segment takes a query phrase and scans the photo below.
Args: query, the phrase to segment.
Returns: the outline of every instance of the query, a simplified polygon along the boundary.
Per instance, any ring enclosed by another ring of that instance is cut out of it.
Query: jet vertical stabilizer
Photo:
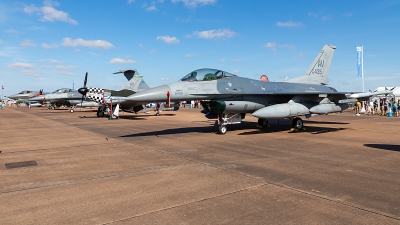
[[[142,74],[141,76],[136,69],[128,69],[126,70],[121,70],[117,72],[116,72],[112,74],[116,74],[123,73],[124,75],[128,80],[128,82],[119,90],[128,90],[136,92],[142,90],[148,89],[149,88],[145,82],[144,82]]]
[[[290,79],[289,79],[284,82],[297,83],[302,83],[322,85],[327,85],[329,81],[329,77],[328,76],[331,64],[336,46],[329,45],[325,45],[321,51],[319,53],[309,68],[304,75]]]

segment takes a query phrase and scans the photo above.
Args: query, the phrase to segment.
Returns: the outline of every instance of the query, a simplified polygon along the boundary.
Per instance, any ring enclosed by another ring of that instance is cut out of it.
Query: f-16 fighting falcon
[[[336,47],[331,45],[325,45],[304,75],[281,82],[266,82],[237,76],[230,73],[215,69],[201,69],[193,71],[184,77],[178,82],[149,89],[129,96],[118,104],[122,105],[128,105],[135,110],[143,109],[142,105],[150,102],[171,101],[202,100],[203,112],[207,118],[217,118],[219,123],[218,132],[224,135],[227,131],[227,125],[239,123],[245,118],[246,113],[250,113],[259,119],[257,124],[262,127],[268,126],[268,119],[286,118],[292,121],[292,131],[297,131],[303,129],[303,121],[300,116],[310,117],[316,115],[340,112],[348,108],[349,104],[361,100],[365,100],[378,93],[365,93],[357,98],[352,98],[349,92],[338,92],[334,88],[327,86],[329,81],[328,74]]]
[[[96,103],[91,101],[81,101],[82,95],[77,91],[67,88],[61,88],[49,94],[42,95],[30,98],[29,101],[34,101],[43,103],[47,101],[51,103],[48,108],[52,110],[56,109],[56,105],[63,105],[70,106],[70,112],[73,113],[76,106],[78,105],[81,107],[93,107],[98,106],[100,105]]]

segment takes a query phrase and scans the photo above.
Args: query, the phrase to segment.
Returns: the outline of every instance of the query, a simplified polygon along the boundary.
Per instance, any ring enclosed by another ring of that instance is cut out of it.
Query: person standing
[[[356,116],[360,116],[361,102],[359,101],[356,102],[355,114]]]
[[[394,116],[397,117],[398,117],[398,104],[394,99],[393,104],[393,108]]]

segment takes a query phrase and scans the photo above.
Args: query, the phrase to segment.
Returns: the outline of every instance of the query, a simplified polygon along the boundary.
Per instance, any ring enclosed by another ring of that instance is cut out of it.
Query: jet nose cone
[[[81,87],[83,88],[79,88],[78,91],[80,94],[85,95],[86,95],[86,94],[88,91],[89,90],[85,87]]]
[[[132,95],[127,98],[129,100],[139,102],[161,102],[168,101],[168,94],[170,94],[170,88],[168,85],[164,85],[159,87],[149,89],[144,91],[139,92]]]

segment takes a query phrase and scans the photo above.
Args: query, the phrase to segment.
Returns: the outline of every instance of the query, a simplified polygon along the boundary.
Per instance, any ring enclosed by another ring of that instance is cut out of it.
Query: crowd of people
[[[190,107],[191,108],[199,108],[201,106],[200,101],[201,100],[193,100],[189,101],[184,101],[180,102],[180,105],[184,107],[182,108],[186,108],[186,106]]]
[[[364,113],[366,114],[364,115],[372,115],[387,116],[391,113],[393,117],[398,117],[400,109],[400,100],[396,100],[395,98],[384,98],[380,97],[380,98],[367,101],[360,102],[360,101],[356,102],[354,106],[356,116],[359,116],[363,108],[365,109]]]

